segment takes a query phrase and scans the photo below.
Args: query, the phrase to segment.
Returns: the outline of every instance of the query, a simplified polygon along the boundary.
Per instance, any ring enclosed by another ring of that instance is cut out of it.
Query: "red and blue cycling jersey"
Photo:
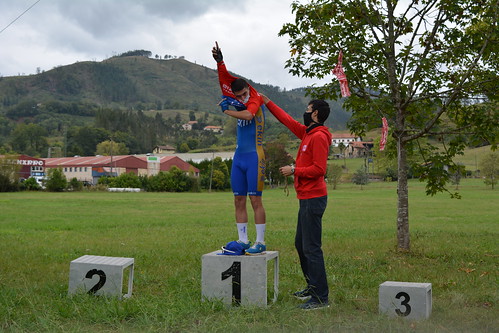
[[[231,171],[231,184],[234,195],[239,196],[253,195],[261,197],[265,179],[265,158],[263,148],[263,139],[265,120],[264,104],[261,95],[249,84],[250,94],[249,100],[244,104],[246,108],[254,117],[250,120],[237,119],[237,144]],[[217,64],[220,87],[224,96],[236,98],[231,89],[231,84],[236,78],[228,72],[223,61]]]

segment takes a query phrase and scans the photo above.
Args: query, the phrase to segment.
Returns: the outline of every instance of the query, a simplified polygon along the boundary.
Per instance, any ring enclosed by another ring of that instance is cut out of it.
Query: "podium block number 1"
[[[225,280],[230,277],[232,277],[232,303],[235,305],[240,305],[241,301],[241,262],[234,261],[230,268],[225,271],[221,273],[221,281]]]
[[[268,261],[274,261],[274,296],[273,301],[277,301],[278,289],[278,251],[268,251],[264,254],[256,256],[250,256],[246,255],[236,256],[221,255],[220,251],[213,251],[202,256],[202,298],[208,300],[220,300],[225,304],[235,306],[267,306],[268,300]]]

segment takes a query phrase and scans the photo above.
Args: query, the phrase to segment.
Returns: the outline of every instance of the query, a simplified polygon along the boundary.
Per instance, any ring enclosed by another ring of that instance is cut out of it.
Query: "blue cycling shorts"
[[[238,153],[236,149],[231,171],[231,183],[233,192],[235,196],[244,196],[248,195],[253,196],[261,196],[263,191],[265,176],[265,158],[262,150],[259,152]]]

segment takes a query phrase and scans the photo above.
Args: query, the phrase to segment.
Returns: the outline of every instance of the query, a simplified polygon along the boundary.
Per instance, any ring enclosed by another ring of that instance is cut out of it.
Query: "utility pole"
[[[212,184],[213,173],[214,163],[214,152],[212,152],[211,170],[210,176],[209,191],[211,194]]]

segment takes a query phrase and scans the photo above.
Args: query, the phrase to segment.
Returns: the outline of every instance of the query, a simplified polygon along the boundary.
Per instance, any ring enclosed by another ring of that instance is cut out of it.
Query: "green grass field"
[[[280,251],[279,299],[276,303],[266,308],[239,307],[229,308],[218,302],[201,302],[201,255],[215,250],[236,237],[231,193],[114,193],[92,192],[58,193],[32,192],[0,193],[0,332],[219,332],[223,331],[246,332],[499,332],[498,279],[499,191],[487,188],[481,180],[463,180],[460,187],[461,200],[451,199],[445,194],[427,198],[422,182],[410,182],[410,221],[412,250],[409,254],[396,253],[396,183],[372,183],[361,188],[351,184],[342,184],[329,194],[329,203],[324,219],[323,243],[330,287],[331,308],[310,312],[295,309],[299,303],[290,294],[304,286],[293,242],[298,203],[293,192],[287,197],[281,189],[265,190],[264,197],[268,223],[266,238],[268,249]],[[136,258],[133,297],[125,300],[84,295],[67,297],[70,261],[86,254]],[[433,311],[429,320],[413,321],[378,315],[378,285],[387,280],[433,283]],[[250,223],[250,236],[254,239],[254,226]]]

